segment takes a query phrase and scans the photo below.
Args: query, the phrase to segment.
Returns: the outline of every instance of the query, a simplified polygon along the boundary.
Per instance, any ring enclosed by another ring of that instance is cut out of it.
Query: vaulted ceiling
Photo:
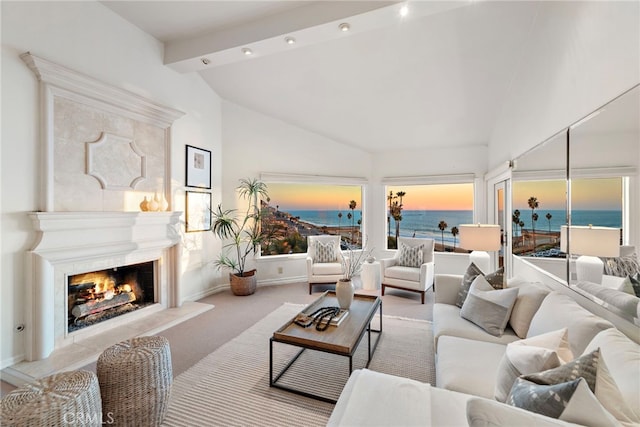
[[[501,1],[375,1],[104,1],[104,5],[165,44],[165,65],[183,73],[197,72],[224,99],[299,127],[370,152],[431,147],[461,147],[487,145],[506,96],[517,77],[518,66],[526,52],[524,48],[536,23],[536,16],[553,2]],[[402,6],[408,6],[406,17],[399,14]],[[349,24],[350,31],[341,31],[339,25]],[[292,45],[284,41],[288,36],[296,40]],[[252,55],[246,55],[242,50],[251,49]]]

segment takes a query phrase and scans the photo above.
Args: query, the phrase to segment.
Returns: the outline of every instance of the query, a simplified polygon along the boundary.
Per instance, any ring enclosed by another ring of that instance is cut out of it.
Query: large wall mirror
[[[640,86],[636,86],[578,122],[570,126],[515,160],[512,173],[512,253],[542,269],[576,291],[620,316],[639,325],[640,311],[640,298],[625,275],[633,270],[627,261],[636,257],[640,247],[640,181],[638,174],[640,167]],[[594,252],[584,249],[578,239],[590,231],[601,231],[605,234],[587,235],[588,242],[596,243]],[[604,239],[608,239],[616,252],[605,251]],[[588,275],[589,268],[600,271],[599,275]],[[619,276],[612,276],[612,269],[618,269]]]

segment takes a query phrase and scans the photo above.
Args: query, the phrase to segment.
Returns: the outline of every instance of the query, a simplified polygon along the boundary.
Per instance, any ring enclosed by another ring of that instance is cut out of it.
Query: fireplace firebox
[[[155,296],[154,261],[136,264],[68,276],[67,296],[68,318],[68,332],[70,333],[136,310],[155,303]]]

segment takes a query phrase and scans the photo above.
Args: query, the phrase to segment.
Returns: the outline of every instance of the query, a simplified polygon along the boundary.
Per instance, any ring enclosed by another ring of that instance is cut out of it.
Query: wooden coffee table
[[[366,365],[368,367],[379,342],[379,337],[372,343],[371,332],[382,333],[382,303],[380,297],[356,294],[350,307],[348,316],[337,326],[329,326],[325,331],[319,331],[313,326],[305,328],[295,324],[293,318],[275,332],[270,339],[269,361],[270,365],[270,386],[331,403],[336,403],[336,400],[290,387],[282,384],[278,384],[278,380],[296,361],[305,350],[311,350],[336,354],[347,357],[349,361],[349,376],[353,370],[353,356],[366,332],[368,339],[368,359]],[[273,348],[274,342],[283,343],[302,348],[274,378],[273,359]],[[326,291],[318,299],[302,310],[303,313],[309,314],[322,307],[335,306],[339,305],[334,291]],[[371,321],[377,310],[380,316],[379,329],[375,330],[371,328]]]

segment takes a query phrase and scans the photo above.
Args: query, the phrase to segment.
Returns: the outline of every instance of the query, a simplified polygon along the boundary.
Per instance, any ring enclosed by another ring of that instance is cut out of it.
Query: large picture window
[[[458,246],[458,225],[473,222],[474,191],[473,183],[435,184],[403,185],[386,185],[387,216],[387,249],[397,249],[397,237],[422,237],[435,239],[435,251],[456,251],[461,250]]]
[[[362,231],[362,185],[348,185],[304,183],[286,183],[268,182],[269,200],[263,202],[264,215],[262,221],[262,228],[269,230],[270,237],[261,247],[261,256],[301,253],[307,252],[307,236],[325,234],[338,235],[342,236],[342,248],[361,249],[363,242]]]

